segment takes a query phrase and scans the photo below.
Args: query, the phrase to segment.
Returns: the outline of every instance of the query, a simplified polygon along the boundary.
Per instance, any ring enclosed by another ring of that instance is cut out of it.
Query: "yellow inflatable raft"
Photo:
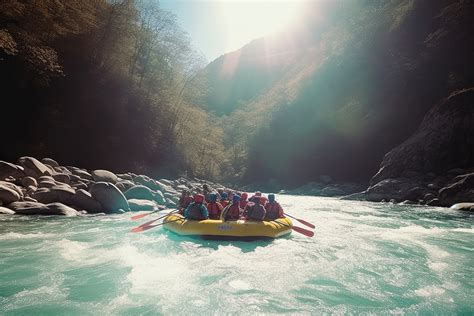
[[[290,219],[286,218],[282,218],[272,221],[257,221],[237,220],[237,221],[207,220],[197,221],[185,219],[182,215],[176,214],[168,215],[164,220],[164,227],[168,230],[180,235],[195,235],[218,238],[220,237],[241,238],[277,238],[291,233],[292,229],[292,223]]]

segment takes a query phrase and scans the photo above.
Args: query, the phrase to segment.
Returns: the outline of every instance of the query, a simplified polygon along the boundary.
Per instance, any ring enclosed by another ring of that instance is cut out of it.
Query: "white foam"
[[[238,290],[250,290],[251,288],[251,286],[247,283],[242,280],[233,280],[228,283],[231,288]]]
[[[425,287],[416,290],[414,291],[418,296],[425,297],[437,296],[441,295],[445,293],[445,291],[444,289],[434,285],[429,286]]]
[[[45,238],[49,238],[57,236],[56,234],[46,233],[40,233],[42,232],[36,233],[32,233],[24,234],[12,232],[11,232],[4,234],[0,235],[0,240],[22,239],[31,239],[35,238],[36,239]]]

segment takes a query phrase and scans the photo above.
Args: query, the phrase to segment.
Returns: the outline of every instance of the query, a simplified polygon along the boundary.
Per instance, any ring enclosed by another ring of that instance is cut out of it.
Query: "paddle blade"
[[[307,230],[303,228],[295,226],[294,226],[291,228],[295,231],[308,237],[312,237],[314,236],[314,232],[312,231]]]
[[[286,213],[284,213],[284,215],[296,220],[304,225],[305,225],[313,229],[315,228],[315,224],[314,226],[313,224],[301,219],[295,217]]]
[[[312,224],[304,220],[300,219],[296,219],[297,221],[313,229],[315,228],[315,225]]]
[[[131,217],[131,220],[137,220],[147,216],[151,214],[152,213],[145,213],[141,214],[135,215]]]

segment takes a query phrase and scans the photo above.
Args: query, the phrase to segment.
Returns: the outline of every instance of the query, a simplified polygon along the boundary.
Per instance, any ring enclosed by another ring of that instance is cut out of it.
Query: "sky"
[[[305,0],[160,0],[161,7],[176,14],[180,25],[191,36],[194,47],[204,55],[209,62],[224,54],[238,49],[255,39],[280,31],[295,21],[302,12]]]

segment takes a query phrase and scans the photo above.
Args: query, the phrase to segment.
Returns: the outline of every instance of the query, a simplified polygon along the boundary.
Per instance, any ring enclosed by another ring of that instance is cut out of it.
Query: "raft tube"
[[[228,237],[240,239],[277,238],[291,233],[292,229],[292,221],[288,218],[282,218],[272,221],[255,221],[243,220],[231,221],[213,220],[209,219],[200,221],[190,220],[185,219],[182,215],[176,214],[168,215],[164,220],[164,228],[177,234],[188,236],[194,236],[213,237],[219,239],[219,237]]]

